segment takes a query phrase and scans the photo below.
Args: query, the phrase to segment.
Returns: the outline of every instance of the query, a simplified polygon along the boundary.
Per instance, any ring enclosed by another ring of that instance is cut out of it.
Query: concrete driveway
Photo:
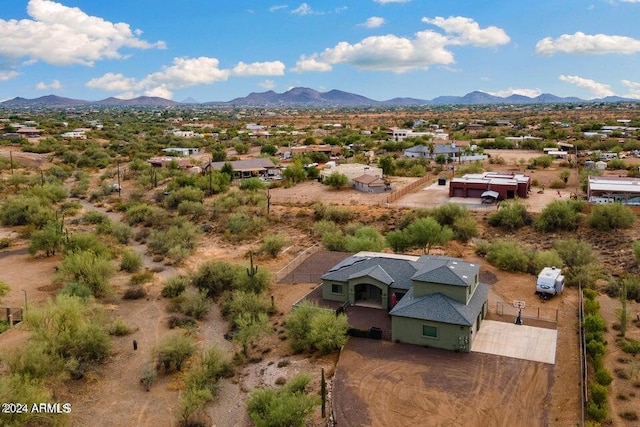
[[[551,364],[555,364],[557,336],[557,330],[494,321],[484,320],[474,338],[471,351],[475,352],[491,354]]]

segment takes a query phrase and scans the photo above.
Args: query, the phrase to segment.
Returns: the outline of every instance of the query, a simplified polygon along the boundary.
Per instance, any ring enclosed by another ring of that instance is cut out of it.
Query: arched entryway
[[[382,290],[378,287],[374,285],[370,284],[358,284],[354,286],[354,299],[355,305],[367,306],[371,307],[382,308]]]

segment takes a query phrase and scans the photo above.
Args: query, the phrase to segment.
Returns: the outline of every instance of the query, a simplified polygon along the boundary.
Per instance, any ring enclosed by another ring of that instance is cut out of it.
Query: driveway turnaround
[[[521,359],[551,364],[555,364],[557,336],[557,330],[541,328],[524,325],[518,325],[509,323],[485,320],[473,340],[472,351]]]

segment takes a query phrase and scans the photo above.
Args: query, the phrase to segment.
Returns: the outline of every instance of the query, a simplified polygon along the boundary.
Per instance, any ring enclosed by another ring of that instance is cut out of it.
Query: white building
[[[429,137],[435,140],[448,140],[449,135],[442,130],[443,129],[438,129],[433,132],[415,132],[410,129],[397,128],[393,127],[386,133],[390,135],[391,139],[398,142],[403,141],[408,138],[425,137]]]

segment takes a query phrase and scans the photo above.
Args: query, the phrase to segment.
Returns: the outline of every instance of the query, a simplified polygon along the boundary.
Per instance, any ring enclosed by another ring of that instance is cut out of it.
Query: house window
[[[342,294],[343,292],[343,285],[339,284],[332,284],[332,288],[331,289],[332,293],[337,294]]]
[[[438,329],[436,326],[424,325],[422,327],[422,333],[423,337],[432,338],[438,338]]]

